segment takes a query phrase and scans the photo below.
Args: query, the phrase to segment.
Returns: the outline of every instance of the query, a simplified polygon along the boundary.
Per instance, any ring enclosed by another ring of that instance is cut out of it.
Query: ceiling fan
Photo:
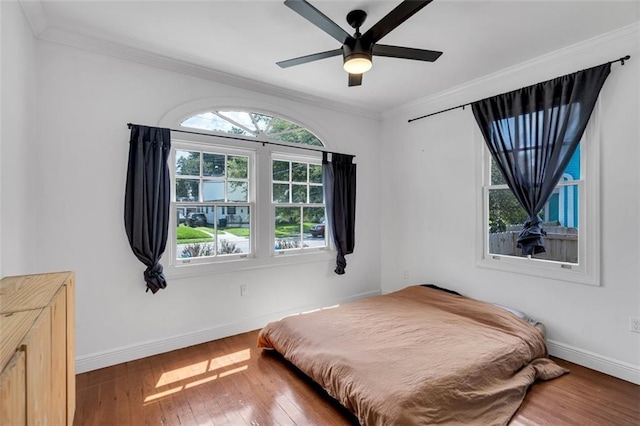
[[[368,15],[362,10],[354,10],[348,13],[346,18],[349,25],[355,29],[355,33],[352,37],[338,25],[305,0],[284,0],[285,5],[334,38],[343,45],[339,48],[278,62],[279,67],[285,68],[343,54],[343,68],[349,73],[348,86],[358,86],[362,84],[362,74],[371,68],[373,55],[433,62],[441,56],[443,52],[379,44],[377,42],[433,0],[419,1],[405,0],[362,35],[359,30]]]

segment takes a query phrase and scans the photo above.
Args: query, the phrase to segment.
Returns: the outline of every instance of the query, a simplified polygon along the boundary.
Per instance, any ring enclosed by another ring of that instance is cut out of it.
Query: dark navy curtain
[[[170,176],[167,162],[171,148],[170,133],[169,129],[132,125],[131,129],[125,197],[124,219],[127,236],[134,255],[147,267],[144,273],[147,290],[155,293],[167,285],[162,266],[159,261],[165,249],[168,235],[170,200]]]
[[[356,191],[356,166],[353,162],[353,156],[340,154],[331,154],[331,162],[328,162],[327,153],[323,153],[323,183],[327,216],[326,222],[330,228],[332,237],[337,250],[337,255],[335,273],[341,275],[345,273],[346,262],[345,255],[353,253],[355,242],[355,213]]]
[[[473,112],[492,157],[514,195],[528,215],[527,219],[518,237],[518,245],[524,256],[545,252],[543,239],[544,233],[539,213],[552,194],[581,139],[600,91],[610,71],[610,63],[602,65],[476,102],[472,104]]]

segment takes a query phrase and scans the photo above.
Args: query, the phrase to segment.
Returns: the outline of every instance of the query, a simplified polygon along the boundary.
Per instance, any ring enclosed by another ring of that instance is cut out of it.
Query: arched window
[[[254,137],[260,140],[268,140],[324,147],[320,140],[309,130],[297,124],[285,119],[262,113],[232,110],[213,110],[208,112],[200,113],[188,118],[180,123],[181,127],[186,127],[223,133]]]
[[[267,113],[228,108],[207,110],[181,120],[179,124],[181,128],[205,131],[213,136],[203,138],[201,133],[177,134],[172,143],[173,207],[175,232],[170,236],[171,264],[186,273],[185,267],[200,265],[208,270],[223,271],[246,267],[270,266],[274,263],[309,261],[314,257],[279,256],[275,260],[274,255],[316,254],[323,257],[330,245],[324,231],[325,207],[322,178],[321,149],[306,151],[295,148],[326,147],[312,131],[290,120]],[[276,145],[251,142],[270,142]],[[241,137],[230,139],[231,135]]]

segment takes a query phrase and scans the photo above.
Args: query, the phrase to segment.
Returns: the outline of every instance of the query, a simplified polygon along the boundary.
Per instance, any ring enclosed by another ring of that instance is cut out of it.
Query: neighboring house
[[[556,222],[561,226],[572,228],[578,228],[578,208],[579,210],[578,190],[577,186],[563,186],[556,190],[547,203],[544,210],[544,214],[545,222]],[[567,182],[580,179],[580,146],[578,146],[568,165],[562,178],[562,182]]]
[[[225,226],[230,226],[246,224],[249,222],[249,213],[245,207],[227,206],[223,206],[218,214],[218,226],[224,227]],[[215,220],[214,209],[213,207],[202,207],[198,208],[178,207],[177,211],[183,213],[185,218],[190,212],[201,212],[206,215],[208,224],[213,224]]]

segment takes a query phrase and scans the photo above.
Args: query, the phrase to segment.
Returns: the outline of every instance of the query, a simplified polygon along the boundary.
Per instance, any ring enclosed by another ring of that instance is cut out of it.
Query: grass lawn
[[[249,237],[250,235],[250,228],[246,227],[234,228],[236,227],[232,228],[225,228],[224,231],[239,237]]]
[[[299,232],[300,228],[298,224],[292,225],[280,225],[276,226],[275,233],[275,237],[278,238],[295,237],[299,236]],[[303,233],[309,233],[311,227],[316,223],[306,222],[303,225]]]
[[[209,242],[213,242],[213,237],[208,233],[209,231],[213,232],[213,229],[209,228],[192,228],[185,226],[179,226],[177,229],[177,243],[180,244],[194,243]]]
[[[215,232],[214,228],[206,227],[201,227],[193,228],[182,225],[177,228],[177,243],[180,244],[204,242],[213,242],[212,234]],[[275,238],[299,237],[300,226],[296,224],[286,224],[276,226],[275,233]],[[219,232],[226,232],[239,237],[250,237],[250,228],[246,227],[229,227],[224,229],[220,229]],[[303,223],[303,233],[310,233],[310,228],[316,223],[308,222]]]

